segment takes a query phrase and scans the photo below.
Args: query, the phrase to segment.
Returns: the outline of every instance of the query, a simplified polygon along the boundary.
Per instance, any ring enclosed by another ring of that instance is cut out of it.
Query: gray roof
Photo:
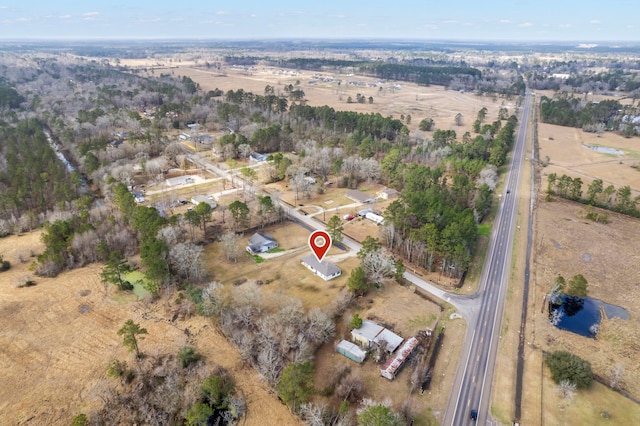
[[[313,253],[305,256],[301,259],[304,263],[308,265],[324,276],[328,277],[336,273],[341,272],[341,269],[335,265],[327,261],[319,262]]]
[[[387,341],[387,351],[391,353],[401,344],[404,339],[400,336],[385,328],[371,321],[365,320],[360,328],[352,330],[351,334],[362,336],[371,341],[378,343],[382,340]]]
[[[366,203],[370,202],[375,201],[374,197],[371,196],[361,191],[355,190],[351,190],[347,191],[346,196],[351,199],[361,203]]]
[[[265,244],[270,243],[270,242],[274,243],[277,241],[270,236],[270,235],[262,233],[256,233],[251,237],[249,239],[249,245],[252,249],[255,248],[257,249]]]

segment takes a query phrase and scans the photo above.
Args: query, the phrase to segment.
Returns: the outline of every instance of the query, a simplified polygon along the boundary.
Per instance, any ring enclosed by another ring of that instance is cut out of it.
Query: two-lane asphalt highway
[[[452,389],[442,422],[443,425],[462,425],[474,423],[470,418],[471,410],[477,410],[479,424],[486,424],[489,419],[489,405],[504,306],[505,295],[510,272],[511,250],[515,228],[515,221],[517,210],[517,194],[525,150],[525,144],[531,108],[531,94],[527,93],[524,102],[512,158],[509,168],[483,268],[478,292],[470,296],[462,296],[445,292],[409,272],[405,272],[404,277],[409,281],[450,304],[467,320],[468,327]],[[230,180],[235,187],[242,187],[242,178],[219,168],[210,162],[190,154],[189,159],[208,170]],[[302,215],[295,209],[281,202],[290,217],[314,229],[324,229],[321,223],[310,217]],[[358,251],[361,245],[345,237],[342,244],[352,250]]]
[[[491,389],[494,377],[496,354],[500,337],[505,297],[510,273],[511,253],[514,234],[517,210],[518,189],[525,152],[525,146],[531,106],[531,94],[527,93],[523,106],[511,162],[493,229],[480,281],[479,289],[475,296],[479,306],[476,312],[466,314],[468,328],[452,390],[442,424],[454,426],[472,424],[471,411],[477,410],[477,424],[487,424],[489,419]]]

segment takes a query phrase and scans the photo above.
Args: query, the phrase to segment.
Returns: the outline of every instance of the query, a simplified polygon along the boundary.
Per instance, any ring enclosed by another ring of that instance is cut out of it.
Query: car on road
[[[510,194],[510,189],[507,189],[506,193],[509,194]]]
[[[477,421],[478,414],[477,410],[473,409],[472,409],[470,413],[470,417],[474,422]]]

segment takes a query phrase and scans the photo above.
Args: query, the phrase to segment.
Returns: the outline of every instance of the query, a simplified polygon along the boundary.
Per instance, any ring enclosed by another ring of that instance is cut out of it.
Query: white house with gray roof
[[[301,258],[301,263],[315,274],[319,276],[326,281],[328,281],[341,275],[341,269],[332,263],[326,261],[320,262],[317,259],[314,254],[310,254]]]
[[[249,253],[254,254],[263,253],[274,248],[278,247],[277,241],[267,234],[261,233],[256,233],[251,237],[249,239],[249,245],[245,248]]]

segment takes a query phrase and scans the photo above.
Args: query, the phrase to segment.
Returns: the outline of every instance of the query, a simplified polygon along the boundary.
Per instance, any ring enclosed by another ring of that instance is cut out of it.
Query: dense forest
[[[563,93],[557,95],[553,98],[542,96],[540,102],[540,115],[543,122],[562,126],[577,127],[589,132],[602,132],[606,130],[618,132],[626,137],[630,137],[640,133],[640,126],[635,125],[633,120],[640,112],[636,107],[623,106],[618,100],[605,100],[597,102],[589,102],[584,99]]]
[[[0,126],[0,219],[20,218],[25,213],[30,218],[28,227],[33,229],[38,223],[36,217],[40,214],[58,207],[65,208],[67,203],[75,199],[79,193],[79,177],[77,173],[70,173],[58,158],[47,140],[42,124],[36,118],[23,121],[19,121],[14,127],[5,123]]]

